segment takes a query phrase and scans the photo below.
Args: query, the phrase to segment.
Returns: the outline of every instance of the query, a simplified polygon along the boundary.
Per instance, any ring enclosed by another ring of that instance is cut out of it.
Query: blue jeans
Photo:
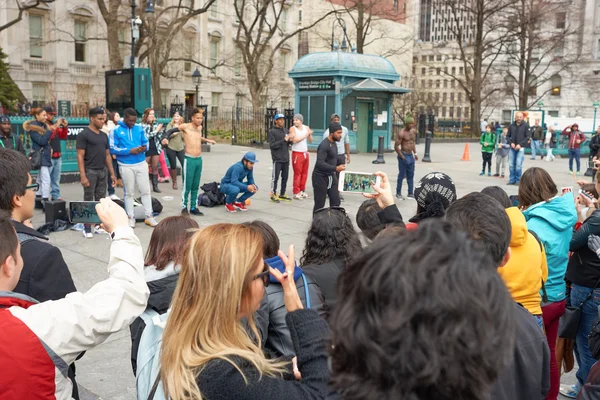
[[[241,190],[238,186],[231,184],[221,184],[220,188],[220,192],[227,195],[226,200],[226,204],[232,204],[235,202],[239,202],[244,203],[248,199],[254,195],[254,193],[250,192],[246,189],[247,190]],[[238,199],[237,196],[241,193],[244,193]]]
[[[600,306],[600,289],[594,289],[592,297],[583,304],[578,331],[577,332],[576,341],[574,349],[575,355],[579,369],[576,374],[577,379],[581,384],[585,383],[590,370],[596,361],[592,356],[588,344],[588,336],[591,331],[593,323],[598,319],[598,306]],[[572,284],[570,297],[571,305],[576,308],[585,298],[588,294],[592,292],[592,288],[585,287],[574,284]]]
[[[51,158],[52,164],[50,170],[51,192],[51,196],[52,200],[57,200],[61,197],[60,194],[60,182],[62,162],[62,158],[61,157],[57,158]]]
[[[573,172],[573,159],[577,160],[576,161],[577,168],[577,172],[580,172],[580,148],[570,148],[568,149],[569,161],[569,170]]]
[[[399,155],[398,158],[398,165],[399,171],[397,183],[396,194],[401,194],[402,183],[405,177],[407,181],[408,187],[408,194],[411,195],[413,194],[413,188],[415,165],[415,160],[412,154],[403,153],[404,157],[404,161]]]
[[[518,184],[520,180],[522,173],[522,168],[524,157],[524,149],[522,148],[518,151],[512,148],[511,148],[509,152],[509,183],[513,183]]]
[[[532,160],[535,160],[536,156],[536,153],[538,149],[542,149],[541,148],[540,140],[531,140],[531,152]]]

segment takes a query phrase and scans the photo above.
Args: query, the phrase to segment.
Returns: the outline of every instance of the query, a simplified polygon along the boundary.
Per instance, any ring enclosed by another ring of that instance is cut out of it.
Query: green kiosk
[[[349,129],[351,152],[368,152],[377,151],[378,137],[383,136],[386,151],[390,149],[392,132],[392,112],[393,94],[405,94],[410,90],[393,85],[400,78],[394,67],[388,60],[379,56],[338,51],[311,53],[299,59],[289,73],[295,84],[295,112],[302,114],[306,125],[310,126],[316,138],[320,138],[328,127],[330,116],[334,113],[340,115],[342,125]],[[308,146],[314,149],[321,143],[318,139]]]

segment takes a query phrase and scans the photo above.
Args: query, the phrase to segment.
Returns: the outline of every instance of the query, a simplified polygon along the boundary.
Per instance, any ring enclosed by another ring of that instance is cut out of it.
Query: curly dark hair
[[[513,301],[496,269],[495,263],[479,242],[469,240],[467,234],[443,220],[431,219],[420,223],[417,231],[405,231],[396,236],[378,239],[346,267],[338,279],[338,302],[330,321],[332,332],[332,366],[333,384],[343,400],[392,399],[415,400],[471,400],[488,398],[493,384],[512,355],[516,326]]]
[[[352,222],[343,209],[339,208],[329,208],[321,210],[314,214],[313,220],[310,228],[308,232],[302,256],[299,263],[303,266],[314,265],[320,265],[338,259],[343,259],[347,265],[351,258],[361,250],[361,244],[357,233],[354,229]]]

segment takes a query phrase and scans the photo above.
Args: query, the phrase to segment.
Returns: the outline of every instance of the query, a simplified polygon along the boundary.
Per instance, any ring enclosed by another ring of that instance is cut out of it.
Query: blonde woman
[[[314,310],[304,310],[293,279],[294,263],[294,249],[290,246],[288,259],[280,250],[279,254],[286,266],[286,272],[282,273],[269,267],[263,260],[261,234],[249,227],[236,224],[216,224],[197,232],[186,245],[178,285],[173,296],[172,309],[164,333],[161,354],[161,380],[167,397],[174,400],[249,399],[323,399],[327,394],[328,376],[326,342],[329,332],[327,325]],[[286,321],[290,331],[302,380],[298,382],[293,380],[290,358],[277,360],[266,359],[260,346],[260,339],[253,316],[258,309],[269,281],[270,273],[282,284],[287,312]],[[249,330],[241,324],[244,318],[248,319]]]
[[[167,146],[166,149],[167,157],[169,162],[171,179],[172,179],[172,188],[176,190],[178,189],[177,180],[177,159],[180,162],[182,174],[182,182],[183,180],[185,153],[185,144],[182,135],[176,134],[170,136],[170,140],[163,139],[162,144]],[[178,112],[175,112],[166,129],[168,131],[179,126],[179,125],[183,123],[183,119]]]

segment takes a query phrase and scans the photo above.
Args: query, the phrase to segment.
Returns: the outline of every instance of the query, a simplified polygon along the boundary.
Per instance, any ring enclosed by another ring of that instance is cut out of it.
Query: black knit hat
[[[414,191],[415,198],[419,206],[421,213],[410,219],[411,222],[417,222],[427,218],[436,217],[443,217],[447,208],[457,198],[455,184],[449,176],[440,172],[432,172],[423,177],[417,184]]]
[[[329,133],[330,135],[338,131],[340,131],[342,130],[342,126],[338,123],[336,122],[332,122],[329,126]]]

